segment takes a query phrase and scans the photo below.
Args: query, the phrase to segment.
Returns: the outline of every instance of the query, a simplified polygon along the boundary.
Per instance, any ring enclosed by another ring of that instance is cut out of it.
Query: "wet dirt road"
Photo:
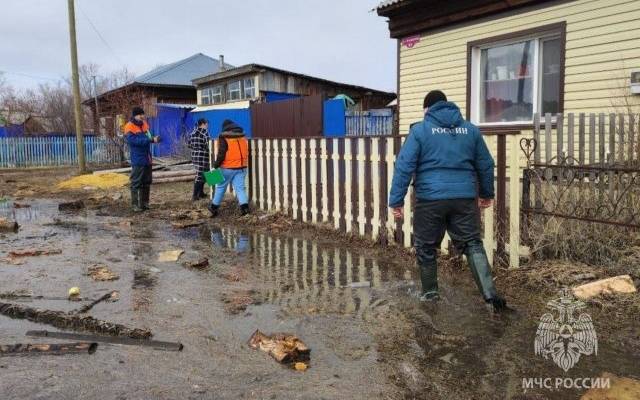
[[[153,331],[155,340],[179,341],[184,344],[183,352],[165,352],[142,347],[101,344],[94,355],[0,357],[0,392],[2,399],[66,399],[70,398],[133,399],[482,399],[578,399],[583,391],[574,389],[555,391],[522,388],[522,378],[555,377],[596,377],[605,371],[625,376],[640,374],[636,356],[614,342],[602,337],[597,357],[585,357],[568,373],[533,353],[533,343],[538,320],[522,313],[499,318],[492,317],[480,300],[470,279],[442,277],[443,300],[436,305],[419,303],[415,296],[415,268],[391,257],[374,257],[365,249],[341,247],[339,243],[307,238],[303,234],[271,235],[210,223],[182,230],[173,229],[165,221],[114,217],[95,211],[60,213],[54,200],[30,202],[31,207],[15,209],[10,201],[0,206],[0,216],[14,216],[23,227],[18,233],[2,236],[0,258],[14,248],[53,248],[62,250],[62,254],[25,258],[22,266],[0,262],[0,293],[27,289],[35,295],[65,296],[68,288],[78,286],[85,297],[96,298],[115,289],[121,293],[119,302],[99,304],[88,313],[96,318]],[[267,355],[249,348],[246,343],[256,328],[264,332],[292,332],[312,347],[310,368],[302,373],[278,364]],[[59,341],[24,337],[29,329],[57,330],[52,327],[0,316],[0,344]],[[95,282],[84,273],[93,264],[105,264],[121,278],[108,282]],[[19,304],[67,312],[79,306],[65,300],[35,300]],[[177,262],[157,262],[158,252],[177,249],[186,251]],[[184,268],[181,263],[207,257],[211,265],[204,270]]]

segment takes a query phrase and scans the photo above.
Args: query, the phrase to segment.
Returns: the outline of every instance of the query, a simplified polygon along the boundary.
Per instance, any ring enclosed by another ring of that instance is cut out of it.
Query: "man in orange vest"
[[[152,182],[152,170],[151,143],[159,143],[159,137],[152,135],[146,122],[143,109],[139,107],[134,107],[132,111],[132,117],[130,121],[125,124],[124,131],[126,140],[129,146],[132,171],[130,177],[131,201],[132,209],[135,213],[149,209],[150,186]]]
[[[245,136],[242,128],[232,121],[227,119],[222,123],[222,131],[219,138],[218,151],[213,167],[220,168],[224,178],[224,182],[220,184],[216,185],[214,197],[208,207],[208,209],[213,217],[217,216],[220,205],[229,184],[231,183],[240,205],[241,214],[246,216],[249,212],[248,198],[245,187],[249,154],[248,147],[248,141]]]

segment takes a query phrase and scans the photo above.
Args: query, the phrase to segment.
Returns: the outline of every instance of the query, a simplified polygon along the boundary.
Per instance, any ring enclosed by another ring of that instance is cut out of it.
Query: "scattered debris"
[[[188,262],[184,262],[182,265],[187,268],[203,269],[209,266],[209,260],[206,258],[202,258],[202,259],[194,261]]]
[[[305,371],[307,368],[308,370],[308,365],[306,363],[300,362],[296,362],[294,365],[294,369],[298,371]]]
[[[454,354],[452,353],[447,353],[447,354],[441,357],[438,359],[449,364],[454,364]]]
[[[150,267],[149,270],[149,272],[156,273],[160,273],[163,271],[155,267]]]
[[[86,274],[96,281],[111,281],[119,279],[119,275],[111,270],[105,265],[96,264],[89,267]]]
[[[92,309],[96,305],[104,301],[115,302],[119,300],[119,291],[113,291],[110,293],[108,293],[95,300],[90,303],[85,305],[76,311],[69,312],[72,314],[80,314],[85,313]]]
[[[94,342],[92,343],[75,343],[53,344],[22,344],[0,345],[0,356],[33,355],[57,355],[73,353],[83,353],[92,354],[96,351],[98,344]]]
[[[235,267],[229,271],[223,272],[219,274],[220,277],[228,281],[232,282],[236,282],[243,281],[247,279],[247,274],[246,270],[240,267]]]
[[[601,295],[608,295],[624,293],[633,293],[637,291],[632,279],[629,275],[621,275],[619,276],[613,277],[592,282],[573,288],[573,293],[576,298],[583,300],[589,299]]]
[[[61,211],[76,211],[85,208],[85,203],[81,200],[78,200],[74,201],[59,203],[58,206],[58,210]]]
[[[117,337],[94,335],[79,334],[63,332],[55,332],[43,330],[41,331],[28,331],[25,336],[38,337],[48,337],[62,339],[76,340],[97,342],[115,344],[151,347],[158,350],[175,351],[182,351],[184,346],[180,343],[160,341],[145,339],[138,339],[122,337]]]
[[[90,174],[82,175],[60,182],[57,186],[58,189],[81,189],[87,186],[92,188],[105,189],[117,188],[126,186],[129,182],[129,177],[125,175],[114,173],[106,173],[104,174],[96,175]]]
[[[26,208],[30,208],[31,206],[30,204],[14,202],[13,205],[13,207],[17,209]]]
[[[178,260],[180,256],[184,253],[184,250],[180,249],[176,250],[171,250],[160,252],[158,258],[158,262],[174,262]]]
[[[370,287],[371,285],[372,284],[368,281],[364,281],[360,282],[353,282],[348,284],[347,287],[354,288],[361,288]]]
[[[269,354],[280,363],[292,363],[306,361],[310,360],[310,355],[311,349],[295,335],[284,333],[276,333],[272,335],[266,335],[257,329],[252,335],[248,342],[249,346],[255,349],[259,349]]]
[[[60,254],[63,252],[59,249],[20,249],[16,250],[13,250],[8,253],[9,258],[30,257],[34,256],[53,255]]]
[[[176,228],[177,229],[184,229],[186,228],[198,226],[204,224],[204,221],[191,221],[181,222],[173,221],[175,222],[171,222],[172,227]]]
[[[16,232],[19,230],[19,226],[17,222],[13,220],[10,220],[6,218],[0,217],[0,232]]]
[[[203,394],[201,393],[206,393],[206,389],[198,385],[195,385],[195,383],[192,387],[194,393]]]
[[[23,265],[24,263],[25,262],[21,259],[20,259],[13,257],[5,257],[7,258],[0,259],[0,261],[4,262],[8,264],[17,266],[18,265]]]
[[[640,381],[632,378],[620,377],[609,373],[605,373],[599,378],[604,380],[609,379],[610,385],[606,388],[590,388],[579,400],[607,400],[611,399],[622,400],[634,400],[640,398]]]
[[[65,329],[80,330],[115,336],[121,336],[139,339],[146,339],[152,337],[152,333],[147,329],[129,328],[123,325],[96,319],[90,316],[83,317],[76,315],[70,315],[62,311],[43,310],[29,307],[24,307],[20,305],[0,302],[0,314],[13,318],[20,319],[26,319],[33,322],[47,324],[60,329]]]
[[[68,291],[68,295],[69,299],[75,301],[79,300],[80,292],[80,288],[78,287],[71,287]]]
[[[226,312],[233,315],[238,314],[246,310],[249,305],[256,305],[262,302],[256,298],[256,292],[253,290],[242,290],[234,290],[229,293],[222,293],[221,299],[224,304],[224,308]]]

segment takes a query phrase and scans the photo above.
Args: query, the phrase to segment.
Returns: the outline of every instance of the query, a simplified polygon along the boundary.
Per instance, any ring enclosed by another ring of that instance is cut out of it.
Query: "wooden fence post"
[[[510,259],[509,264],[510,268],[519,268],[520,242],[520,181],[521,171],[519,163],[520,159],[519,144],[520,135],[512,135],[510,138],[510,150],[509,154],[510,158],[509,165],[509,202],[510,206],[509,215],[510,228],[509,237],[509,251]]]
[[[301,166],[300,170],[301,182],[301,203],[302,221],[307,223],[308,219],[308,202],[307,193],[308,175],[306,166],[307,152],[307,139],[300,139],[300,154]]]
[[[333,207],[332,216],[335,230],[340,230],[340,211],[339,180],[339,139],[333,139],[332,152],[331,156],[333,168]]]
[[[322,201],[322,222],[326,223],[329,219],[329,208],[330,208],[328,196],[328,185],[329,187],[328,178],[327,164],[328,160],[327,143],[329,139],[323,138],[321,141],[321,179]]]
[[[274,172],[274,206],[276,211],[281,211],[282,206],[280,198],[281,191],[280,172],[281,161],[280,160],[280,139],[272,139],[274,152],[273,158]]]
[[[291,157],[290,155],[291,163],[291,179],[292,207],[292,211],[293,219],[296,220],[298,219],[298,212],[299,208],[298,197],[297,169],[297,148],[296,139],[291,139]]]
[[[283,211],[288,214],[289,208],[289,191],[290,187],[289,166],[289,141],[286,139],[282,139],[281,142],[282,148],[281,157],[282,169],[282,173],[283,205]]]
[[[353,139],[345,138],[345,148],[344,152],[345,168],[345,181],[344,185],[345,191],[345,214],[346,232],[349,233],[352,231],[353,220],[352,199],[352,192],[351,188],[352,182],[352,154],[351,147]]]
[[[394,147],[394,142],[395,142],[393,137],[390,137],[385,140],[385,150],[386,172],[386,181],[387,192],[390,192],[391,188],[392,181],[394,169],[394,162],[395,158]],[[392,235],[393,235],[395,228],[395,222],[394,218],[393,213],[390,207],[387,207],[386,213],[387,213],[386,225],[385,228],[387,231],[386,235],[393,241]],[[388,196],[388,193],[385,194]]]
[[[368,182],[365,182],[365,167],[366,155],[365,138],[358,138],[358,154],[356,155],[358,176],[357,178],[358,186],[358,215],[357,219],[359,228],[359,234],[363,236],[365,235],[366,216],[365,215],[365,186]]]
[[[276,139],[265,139],[265,154],[266,168],[265,172],[266,176],[266,186],[265,184],[266,192],[266,201],[264,209],[268,211],[273,208],[272,195],[272,191],[271,178],[272,170],[271,166],[272,162],[272,142]]]
[[[372,240],[377,241],[379,237],[381,221],[380,209],[381,205],[380,180],[380,144],[381,140],[378,136],[377,138],[372,138],[371,145],[371,154],[370,158],[371,162],[372,197],[372,202],[373,210],[371,223],[372,229]]]
[[[318,222],[318,215],[317,192],[317,159],[318,161],[316,150],[317,152],[317,146],[316,139],[310,139],[309,148],[309,180],[311,187],[311,197],[310,201],[311,215],[311,220],[314,224]]]

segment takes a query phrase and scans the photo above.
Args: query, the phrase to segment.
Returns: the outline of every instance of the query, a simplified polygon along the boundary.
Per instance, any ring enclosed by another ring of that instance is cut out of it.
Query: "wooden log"
[[[76,340],[124,345],[132,345],[150,347],[158,350],[175,351],[183,351],[183,344],[176,342],[169,342],[144,339],[137,339],[118,337],[90,335],[62,332],[54,332],[43,330],[41,331],[28,331],[25,336],[38,337],[48,337],[62,339]]]
[[[170,178],[154,179],[153,182],[154,184],[159,183],[165,183],[182,182],[193,181],[194,179],[194,175],[190,175],[188,176],[174,177]]]
[[[69,314],[71,314],[75,313],[76,314],[80,314],[88,312],[90,310],[96,305],[104,301],[109,300],[118,299],[119,295],[117,291],[113,291],[104,295],[88,304],[85,305],[76,311]]]
[[[311,349],[302,341],[294,335],[283,333],[278,333],[271,335],[266,335],[257,329],[252,335],[248,342],[249,346],[255,349],[259,349],[269,354],[280,363],[288,363],[309,360]]]
[[[188,221],[184,222],[174,221],[175,222],[171,222],[172,227],[178,229],[183,229],[191,227],[198,226],[204,224],[204,221]]]
[[[152,333],[148,330],[135,328],[129,328],[123,325],[100,320],[87,316],[70,315],[60,311],[42,310],[10,303],[0,302],[0,314],[16,319],[26,319],[33,322],[47,324],[60,329],[69,329],[79,331],[87,331],[107,335],[128,337],[138,339],[146,339],[152,337]]]
[[[19,230],[19,226],[17,222],[13,220],[10,220],[6,218],[1,218],[0,216],[0,232],[16,232]]]
[[[33,355],[58,355],[74,353],[81,353],[92,354],[96,351],[98,344],[94,342],[89,343],[74,343],[52,344],[20,344],[0,345],[0,356]]]
[[[75,211],[86,208],[85,207],[85,203],[81,200],[76,200],[74,201],[58,203],[58,210],[61,211]]]
[[[195,171],[193,170],[179,170],[177,171],[166,171],[154,173],[153,176],[155,178],[161,178],[159,179],[174,177],[189,176],[193,177],[195,175]]]

